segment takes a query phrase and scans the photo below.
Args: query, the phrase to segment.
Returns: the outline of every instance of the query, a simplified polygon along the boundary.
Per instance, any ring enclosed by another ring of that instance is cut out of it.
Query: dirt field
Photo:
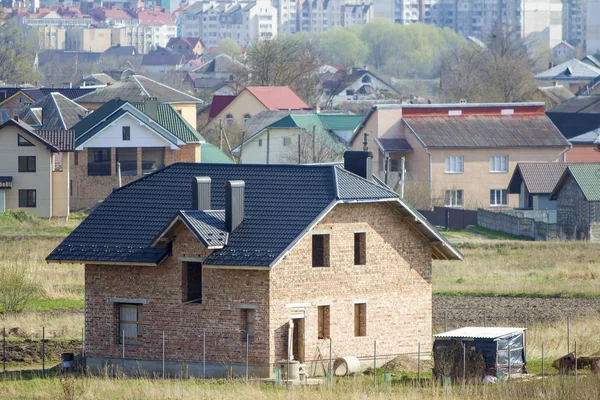
[[[38,340],[26,340],[22,341],[6,341],[6,360],[8,364],[16,366],[38,364],[42,364],[42,343]],[[60,360],[62,353],[69,353],[80,354],[82,345],[81,341],[71,340],[73,341],[55,341],[47,339],[45,345],[45,357],[47,362],[51,360],[55,361]]]
[[[488,325],[511,325],[522,326],[526,313],[528,324],[547,323],[568,319],[579,319],[588,317],[595,318],[600,317],[600,299],[553,298],[510,297],[502,296],[490,297],[468,296],[455,296],[433,295],[433,326],[435,331],[443,330],[444,323],[444,312],[447,312],[447,322],[448,330],[464,326],[483,325],[484,311]]]

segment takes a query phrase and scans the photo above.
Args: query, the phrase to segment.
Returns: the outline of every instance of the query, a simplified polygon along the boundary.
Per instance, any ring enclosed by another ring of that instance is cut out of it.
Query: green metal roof
[[[158,111],[157,122],[175,136],[186,143],[202,141],[204,140],[194,128],[169,104],[163,103],[158,103]],[[130,103],[136,108],[143,112],[145,111],[145,104],[140,102],[141,103]]]
[[[589,164],[585,165],[570,165],[568,169],[588,201],[600,201],[600,164]]]
[[[323,124],[318,114],[290,114],[290,115],[268,126],[267,128],[274,129],[298,128],[312,135],[313,127],[314,127],[318,140],[325,145],[333,149],[337,149],[340,151],[344,151],[346,147],[337,136],[330,134],[329,130]]]
[[[201,163],[211,163],[232,164],[234,163],[230,158],[217,147],[208,142],[206,142],[201,144]]]
[[[323,125],[327,128],[334,131],[354,131],[358,125],[362,123],[366,116],[367,115],[356,115],[334,114],[317,114]]]

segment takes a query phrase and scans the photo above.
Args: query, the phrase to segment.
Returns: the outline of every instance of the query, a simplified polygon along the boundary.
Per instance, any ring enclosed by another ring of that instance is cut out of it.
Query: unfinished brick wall
[[[335,356],[351,355],[371,357],[374,339],[378,341],[379,355],[415,352],[420,339],[423,353],[431,349],[431,250],[428,241],[401,219],[400,215],[385,203],[337,205],[272,271],[203,268],[203,304],[182,304],[182,259],[204,259],[209,253],[186,228],[181,229],[173,243],[173,255],[157,267],[94,265],[86,265],[86,350],[89,357],[120,358],[122,349],[119,343],[117,305],[110,302],[111,298],[145,299],[148,303],[143,306],[143,340],[141,345],[126,345],[126,358],[160,361],[162,348],[162,331],[166,330],[166,360],[200,362],[202,354],[202,332],[207,332],[207,362],[240,363],[245,362],[245,310],[237,307],[243,304],[256,306],[255,341],[250,347],[250,365],[271,365],[287,357],[288,323],[292,315],[303,315],[304,360],[314,360],[319,352],[324,359],[329,358],[329,339],[318,339],[318,305],[329,305],[330,311],[326,318]],[[329,267],[312,268],[312,234],[329,234]],[[366,265],[354,265],[354,235],[357,231],[366,233]],[[354,307],[358,303],[366,303],[365,336],[355,336]]]
[[[209,253],[189,231],[184,228],[173,243],[173,255],[157,267],[97,265],[86,265],[86,354],[91,357],[121,358],[122,347],[119,343],[118,321],[119,317],[117,304],[110,302],[110,298],[144,299],[148,302],[143,307],[143,342],[139,345],[126,345],[125,358],[149,360],[160,360],[162,356],[162,330],[166,333],[166,360],[198,362],[202,360],[202,333],[206,331],[206,361],[220,363],[244,363],[246,347],[245,336],[244,310],[236,307],[240,303],[256,305],[255,342],[250,345],[249,364],[264,365],[268,364],[268,294],[269,288],[268,271],[259,271],[220,269],[203,269],[203,304],[182,304],[182,264],[179,257],[205,258]]]
[[[578,239],[587,237],[589,233],[590,219],[590,211],[589,209],[590,203],[586,200],[584,195],[572,176],[569,177],[559,193],[557,199],[557,223],[561,226],[566,237],[570,239]]]
[[[300,241],[291,253],[271,271],[270,314],[270,337],[274,344],[270,353],[271,363],[287,357],[287,325],[292,313],[292,306],[296,305],[305,315],[304,328],[305,356],[306,360],[314,359],[319,353],[326,361],[329,356],[329,340],[318,340],[318,305],[330,305],[330,332],[334,356],[373,356],[373,341],[377,340],[378,354],[416,353],[417,341],[421,341],[421,349],[425,353],[431,349],[431,314],[432,310],[431,263],[430,245],[423,236],[401,220],[401,216],[384,203],[337,205],[312,231],[316,234],[330,233],[330,267],[312,268],[310,233]],[[366,232],[366,265],[354,265],[354,232]],[[355,303],[366,303],[366,336],[355,337]]]
[[[70,171],[72,184],[72,194],[70,203],[72,211],[88,208],[100,201],[104,200],[118,184],[118,179],[116,173],[116,149],[111,147],[111,176],[88,176],[88,150],[87,148],[82,151],[77,151],[77,166],[74,162],[75,156],[71,157]],[[176,162],[200,162],[200,144],[191,143],[180,147],[180,150],[173,150],[165,148],[164,164],[167,166]],[[138,175],[134,176],[122,176],[122,184],[124,185],[142,177],[142,148],[137,148]]]

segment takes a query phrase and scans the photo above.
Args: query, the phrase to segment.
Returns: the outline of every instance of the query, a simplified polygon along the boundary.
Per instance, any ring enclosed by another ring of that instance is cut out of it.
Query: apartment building
[[[270,0],[259,0],[252,2],[196,2],[182,10],[180,21],[181,37],[201,37],[207,48],[218,46],[219,42],[224,39],[231,39],[243,46],[248,46],[258,41],[276,36],[278,29],[277,9],[273,6]]]
[[[585,38],[585,47],[586,53],[591,54],[596,53],[600,51],[600,19],[597,17],[600,16],[600,0],[587,0],[586,8],[587,12],[585,18],[586,33]]]
[[[29,42],[37,44],[37,50],[41,51],[50,50],[65,50],[65,45],[66,29],[58,26],[31,26],[23,30]]]
[[[407,24],[419,22],[450,28],[463,36],[473,36],[481,40],[487,40],[494,26],[498,25],[519,31],[522,37],[526,37],[532,34],[537,36],[551,47],[560,43],[563,38],[563,6],[560,0],[382,0],[374,3],[374,16],[394,23]]]

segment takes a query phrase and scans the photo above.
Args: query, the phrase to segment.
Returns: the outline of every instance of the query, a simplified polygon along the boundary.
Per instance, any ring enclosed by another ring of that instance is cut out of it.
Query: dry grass
[[[32,338],[42,338],[42,327],[45,327],[45,334],[47,338],[62,338],[77,339],[81,338],[82,332],[84,325],[84,315],[83,311],[73,312],[66,312],[55,311],[51,312],[25,312],[7,316],[0,320],[0,329],[5,328],[9,337]]]
[[[495,242],[490,241],[477,243],[463,243],[461,250],[465,256],[464,262],[455,262],[439,261],[434,263],[433,274],[434,293],[473,294],[500,294],[542,296],[562,295],[567,296],[596,297],[600,296],[600,246],[596,244],[577,242],[529,242],[517,241]]]
[[[543,388],[540,380],[486,386],[476,385],[456,386],[444,388],[430,381],[424,382],[422,388],[410,383],[405,384],[393,382],[391,389],[373,389],[370,379],[364,377],[346,378],[336,381],[335,387],[329,390],[322,386],[312,387],[293,387],[288,389],[263,385],[253,382],[248,383],[236,382],[224,385],[213,381],[203,384],[198,380],[182,380],[112,379],[103,377],[71,378],[27,379],[9,378],[0,384],[0,398],[39,399],[84,399],[88,400],[103,399],[128,400],[133,399],[219,399],[224,400],[255,399],[274,400],[278,399],[295,400],[315,399],[332,400],[342,399],[352,400],[375,399],[443,399],[456,400],[487,399],[491,400],[518,399],[560,399],[571,398],[580,400],[597,399],[600,391],[600,379],[596,376],[580,376],[577,382],[573,377],[547,379]]]

